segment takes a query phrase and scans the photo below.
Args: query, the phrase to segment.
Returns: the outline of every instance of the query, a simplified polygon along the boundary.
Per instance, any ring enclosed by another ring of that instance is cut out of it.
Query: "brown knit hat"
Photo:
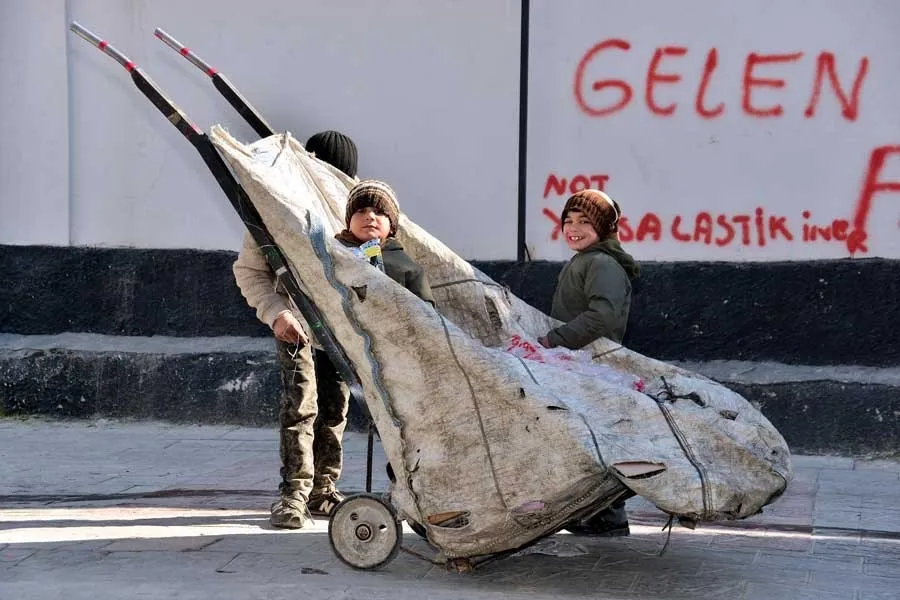
[[[560,222],[564,223],[568,212],[573,211],[582,212],[590,221],[595,231],[602,240],[618,231],[618,223],[621,213],[618,204],[602,191],[591,189],[586,189],[571,196],[566,203],[560,217]]]
[[[387,183],[377,180],[362,180],[350,190],[346,210],[346,226],[349,230],[351,217],[360,209],[371,207],[387,216],[390,222],[390,236],[396,235],[399,218],[399,206],[394,191]]]

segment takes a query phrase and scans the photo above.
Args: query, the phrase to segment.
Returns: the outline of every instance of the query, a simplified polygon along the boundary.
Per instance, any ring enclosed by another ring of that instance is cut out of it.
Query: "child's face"
[[[383,240],[387,238],[390,232],[390,220],[385,214],[378,212],[372,207],[358,209],[351,217],[349,227],[351,233],[358,239],[364,242],[376,239]]]
[[[599,237],[588,218],[581,211],[569,211],[563,223],[562,230],[565,240],[569,248],[574,251],[580,251],[585,249],[597,241]]]

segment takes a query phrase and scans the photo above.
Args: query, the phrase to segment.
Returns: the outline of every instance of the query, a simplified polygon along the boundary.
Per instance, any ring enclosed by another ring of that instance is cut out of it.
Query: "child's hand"
[[[552,348],[553,346],[546,335],[538,338],[538,341],[543,347],[548,348]]]
[[[290,311],[285,311],[278,315],[273,324],[273,330],[276,338],[286,343],[297,345],[299,347],[305,346],[310,341],[299,322]]]

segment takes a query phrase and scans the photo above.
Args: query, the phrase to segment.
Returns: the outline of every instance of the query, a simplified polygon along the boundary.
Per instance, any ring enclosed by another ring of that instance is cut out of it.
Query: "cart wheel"
[[[402,540],[402,526],[393,507],[374,495],[368,494],[358,494],[347,498],[334,508],[330,517],[328,530],[329,540],[333,550],[340,560],[351,567],[359,569],[376,569],[390,562],[398,553]]]

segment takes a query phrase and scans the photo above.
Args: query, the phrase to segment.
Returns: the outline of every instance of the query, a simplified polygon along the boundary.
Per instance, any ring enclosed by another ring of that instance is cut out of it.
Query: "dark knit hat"
[[[595,231],[600,238],[605,238],[618,230],[617,226],[621,213],[618,204],[602,191],[591,189],[586,189],[571,196],[566,203],[560,217],[560,222],[564,223],[568,212],[573,211],[582,212],[590,221]]]
[[[346,210],[346,226],[349,230],[351,217],[359,210],[370,207],[386,215],[390,222],[390,235],[395,235],[397,230],[399,218],[399,205],[394,192],[390,186],[384,182],[370,179],[362,181],[352,188],[349,194]]]
[[[316,157],[340,170],[350,177],[357,176],[358,154],[357,147],[351,138],[337,131],[329,130],[314,134],[307,142],[305,148],[309,152],[314,153]]]

